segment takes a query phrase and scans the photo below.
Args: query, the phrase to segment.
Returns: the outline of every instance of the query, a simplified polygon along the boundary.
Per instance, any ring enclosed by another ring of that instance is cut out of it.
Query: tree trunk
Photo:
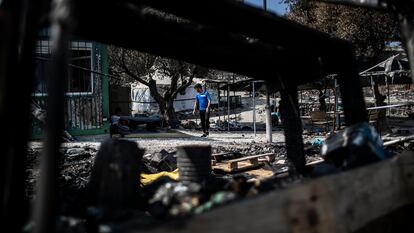
[[[190,86],[195,75],[193,74],[187,82],[183,83],[177,88],[177,84],[179,76],[173,76],[171,79],[171,85],[169,90],[167,90],[162,96],[158,91],[156,81],[152,79],[148,81],[147,85],[149,88],[151,95],[157,103],[160,109],[160,113],[164,118],[167,124],[171,126],[171,128],[179,128],[180,121],[175,113],[174,102],[175,99],[180,92],[185,91],[188,86]]]
[[[174,100],[172,97],[170,100],[166,101],[166,114],[167,120],[171,128],[178,128],[180,123],[180,121],[177,116],[175,111],[174,104]]]
[[[165,118],[164,119],[168,124],[168,121],[166,117],[167,108],[166,105],[167,105],[165,100],[164,102],[164,99],[158,100],[156,98],[156,101],[159,107],[160,113],[161,116]]]
[[[160,109],[160,113],[164,118],[167,124],[173,128],[178,128],[180,122],[175,112],[174,104],[173,106],[174,100],[172,99],[155,99]]]
[[[168,124],[170,124],[166,112],[167,114],[167,103],[166,99],[161,96],[158,91],[156,82],[155,80],[151,80],[148,82],[148,86],[151,95],[157,103],[158,104],[161,116],[163,116],[167,123]]]

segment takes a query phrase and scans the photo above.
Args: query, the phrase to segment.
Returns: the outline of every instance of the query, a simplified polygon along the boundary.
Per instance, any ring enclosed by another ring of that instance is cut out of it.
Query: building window
[[[93,73],[90,71],[93,70],[92,43],[88,42],[74,41],[76,42],[71,42],[70,49],[70,58],[68,70],[68,76],[66,88],[66,95],[72,96],[93,94],[94,88]],[[38,96],[46,95],[46,79],[49,75],[48,64],[50,62],[51,44],[49,40],[41,40],[37,42],[36,51],[36,78],[35,95]]]

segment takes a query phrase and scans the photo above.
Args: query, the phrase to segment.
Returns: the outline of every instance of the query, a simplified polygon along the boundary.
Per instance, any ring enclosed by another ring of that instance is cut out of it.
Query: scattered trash
[[[194,121],[188,120],[190,121],[183,122],[181,125],[184,129],[198,129],[201,127]]]
[[[226,191],[222,191],[214,194],[213,195],[210,199],[210,200],[195,208],[194,213],[196,214],[200,214],[205,212],[213,208],[213,207],[222,205],[231,201],[235,200],[237,196],[235,193]]]
[[[230,130],[233,131],[248,131],[253,129],[251,127],[244,124],[242,124],[236,121],[232,120],[228,123],[228,120],[222,121],[217,120],[216,122],[210,124],[210,126],[211,130],[220,131],[224,131],[228,130],[228,127],[230,127]]]
[[[167,176],[172,179],[174,180],[178,180],[179,178],[178,168],[175,171],[169,172],[164,171],[159,173],[151,174],[149,174],[141,173],[141,179],[140,181],[143,186],[147,185],[152,182],[158,179],[163,176]]]
[[[387,158],[387,154],[383,147],[381,139],[373,127],[366,123],[360,123],[347,128],[346,129],[327,139],[326,143],[322,147],[322,157],[329,163],[331,163],[337,167],[345,169],[358,167],[360,166]]]
[[[186,185],[180,182],[169,182],[160,186],[156,191],[153,196],[149,201],[149,209],[150,213],[158,217],[165,217],[169,215],[174,216],[184,216],[190,214],[194,207],[199,205],[200,201],[200,197],[199,195],[201,188],[201,186],[195,183],[190,183]]]
[[[269,153],[274,153],[274,158],[261,169],[275,175],[265,180],[260,179],[255,173],[242,173],[237,175],[225,173],[221,173],[216,169],[209,170],[212,178],[203,183],[181,182],[179,176],[178,162],[176,145],[169,146],[158,149],[151,148],[148,153],[144,155],[140,165],[142,170],[141,176],[136,175],[136,185],[140,187],[141,201],[146,204],[131,209],[119,211],[109,211],[101,207],[88,205],[87,200],[84,195],[89,179],[93,162],[97,153],[97,145],[93,146],[84,144],[62,148],[63,158],[61,176],[59,180],[65,205],[58,223],[60,228],[67,228],[71,232],[85,232],[85,229],[94,229],[98,232],[121,232],[120,227],[134,219],[134,224],[147,226],[161,222],[208,212],[216,207],[225,205],[247,197],[252,197],[267,191],[277,189],[283,189],[292,185],[303,182],[306,178],[289,174],[289,162],[286,157],[286,146],[282,143],[263,143],[258,140],[250,142],[230,142],[226,144],[219,144],[212,147],[212,158],[217,161],[228,161],[244,157]],[[305,146],[306,162],[311,163],[321,159],[320,153],[322,147],[324,154],[325,162],[315,164],[312,175],[319,176],[337,172],[386,158],[386,153],[382,150],[381,141],[375,131],[367,123],[350,127],[339,133],[330,136],[325,141],[326,133],[305,131],[303,135]],[[39,174],[37,166],[40,155],[39,150],[30,149],[28,160],[32,166],[27,169],[29,176],[27,180],[27,195],[31,197]],[[389,138],[391,144],[395,139],[400,141],[386,148],[388,150],[400,151],[413,146],[408,138]]]
[[[325,142],[325,138],[313,138],[315,139],[311,140],[311,144],[314,145],[323,145]]]
[[[143,172],[149,174],[153,174],[158,173],[164,171],[168,172],[172,172],[177,169],[177,162],[175,154],[175,151],[169,152],[164,149],[160,151],[160,152],[153,155],[149,154],[144,155],[143,158]]]

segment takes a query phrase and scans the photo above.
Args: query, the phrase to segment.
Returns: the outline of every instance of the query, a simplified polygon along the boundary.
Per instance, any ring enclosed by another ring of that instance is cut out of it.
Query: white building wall
[[[150,94],[149,88],[141,85],[131,85],[131,90],[132,114],[153,113],[158,113],[159,111],[158,105],[155,101]],[[178,94],[176,99],[174,102],[174,106],[176,111],[192,110],[194,106],[195,97],[197,93],[196,92],[193,86],[189,86],[186,90],[184,95]],[[209,90],[210,95],[212,99],[212,103],[214,104],[218,103],[218,96],[217,91],[213,90]]]

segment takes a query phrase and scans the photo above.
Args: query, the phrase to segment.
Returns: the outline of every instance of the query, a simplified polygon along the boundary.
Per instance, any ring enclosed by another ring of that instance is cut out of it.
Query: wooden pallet
[[[265,158],[269,161],[274,161],[276,154],[272,153],[265,153],[267,154],[262,154],[258,155],[248,156],[236,159],[229,160],[226,162],[230,165],[228,167],[230,172],[234,173],[235,172],[247,171],[249,170],[258,169],[264,166],[264,162],[259,160],[261,158]],[[242,162],[247,162],[251,163],[246,166],[239,166],[242,165]]]
[[[238,155],[241,153],[237,152],[224,152],[226,153],[222,153],[212,154],[212,159],[217,162],[219,162],[223,161],[223,157],[226,155]]]

